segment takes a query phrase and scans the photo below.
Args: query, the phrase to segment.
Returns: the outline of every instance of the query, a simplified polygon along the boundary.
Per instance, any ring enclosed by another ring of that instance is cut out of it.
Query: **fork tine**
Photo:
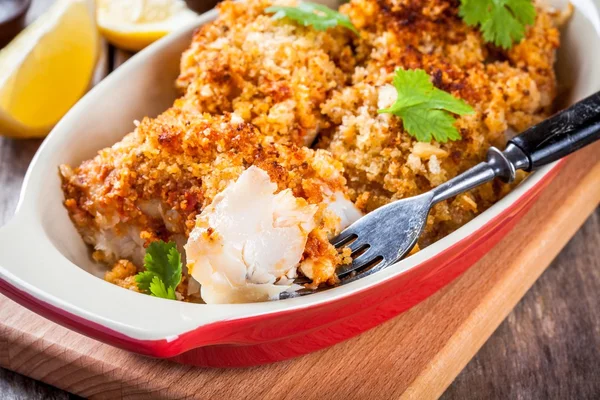
[[[380,260],[378,263],[372,263],[376,260],[373,259],[368,262],[361,263],[354,271],[358,271],[354,276],[350,276],[343,280],[340,284],[343,285],[352,282],[370,275],[384,269],[390,265],[391,265],[396,261],[389,261],[379,256]],[[372,264],[370,268],[364,268],[369,266],[369,264]]]
[[[345,284],[367,275],[360,274],[346,278],[343,277],[357,270],[369,265],[378,260],[382,265],[384,262],[383,257],[379,256],[373,257],[364,260],[360,255],[361,260],[357,263],[355,259],[352,264],[340,268],[337,274],[342,279],[339,285]],[[279,298],[281,300],[304,296],[320,292],[331,289],[333,287],[320,287],[316,289],[310,289],[304,288],[294,292],[286,292],[280,293]],[[303,278],[299,278],[293,283],[297,283]]]
[[[315,293],[315,291],[307,289],[301,289],[295,292],[283,292],[279,294],[279,299],[282,300],[306,295]]]
[[[424,194],[402,200],[398,200],[382,207],[358,220],[339,235],[330,241],[338,250],[345,245],[350,248],[353,260],[351,264],[339,266],[336,271],[340,281],[337,285],[320,287],[315,290],[307,289],[302,289],[292,294],[282,294],[281,298],[295,297],[331,289],[352,282],[380,271],[392,265],[408,253],[417,241],[424,227],[432,203],[434,192],[429,192]]]
[[[316,289],[309,289],[305,288],[298,290],[294,292],[284,292],[280,293],[279,298],[281,300],[291,298],[299,297],[307,295],[321,292],[330,289],[330,287],[320,287]]]
[[[357,239],[349,245],[347,246],[349,247],[351,251],[351,255],[353,258],[357,257],[361,255],[367,250],[370,248],[370,245]]]
[[[312,280],[306,277],[302,276],[295,278],[293,282],[295,284],[302,285],[307,284],[312,282]]]
[[[336,272],[339,279],[350,274],[374,263],[375,261],[384,259],[380,255],[374,254],[368,250],[366,252],[353,259],[352,263],[350,264],[339,267]]]
[[[345,245],[350,242],[350,241],[358,238],[358,235],[352,231],[346,230],[336,237],[334,238],[330,241],[334,247],[339,248]]]

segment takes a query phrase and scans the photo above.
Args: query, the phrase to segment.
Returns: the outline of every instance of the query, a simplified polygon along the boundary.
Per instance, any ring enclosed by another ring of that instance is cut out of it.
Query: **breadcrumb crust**
[[[325,196],[338,191],[347,194],[363,212],[369,212],[391,201],[425,192],[482,161],[489,146],[504,146],[507,132],[519,132],[549,116],[556,93],[555,52],[560,43],[557,25],[562,16],[538,6],[535,24],[527,29],[526,38],[506,51],[484,43],[478,30],[467,26],[458,15],[458,0],[353,0],[339,8],[361,32],[359,36],[342,27],[319,31],[284,20],[274,20],[263,11],[274,2],[267,0],[251,0],[243,2],[225,1],[219,5],[219,19],[198,29],[181,59],[181,72],[176,84],[182,94],[172,107],[156,118],[146,118],[121,141],[78,166],[59,166],[67,211],[85,241],[95,248],[94,259],[114,266],[106,275],[106,281],[137,291],[133,275],[142,267],[140,250],[156,239],[184,243],[194,225],[195,218],[224,188],[252,164],[264,169],[281,190],[290,188],[294,195],[319,206],[318,228],[310,233],[302,260],[316,259],[313,285],[336,282],[335,266],[351,262],[348,248],[340,254],[327,242],[339,222],[326,209]],[[398,116],[376,113],[392,101],[396,91],[390,87],[395,68],[425,69],[435,86],[467,101],[476,113],[457,118],[456,125],[463,139],[447,143],[419,143],[404,131]],[[416,249],[423,248],[474,218],[509,191],[511,187],[495,182],[436,205],[428,218],[426,230]],[[177,293],[187,301],[188,279],[185,275]],[[306,148],[318,135],[316,149]],[[275,3],[293,5],[295,0],[282,0]]]
[[[559,45],[559,33],[553,15],[538,6],[535,24],[528,28],[525,39],[506,52],[484,43],[479,31],[466,25],[458,15],[459,2],[452,0],[353,0],[341,7],[341,12],[347,14],[360,32],[360,37],[354,38],[358,61],[350,85],[337,89],[323,105],[322,110],[335,126],[322,134],[318,146],[328,150],[343,164],[351,198],[362,211],[369,212],[391,201],[420,194],[448,180],[485,159],[486,150],[493,145],[501,147],[505,145],[507,131],[520,132],[549,116],[556,91],[556,80],[553,68],[556,49]],[[377,110],[385,107],[395,68],[425,69],[435,86],[463,99],[474,108],[475,113],[457,118],[456,125],[462,137],[459,141],[444,143],[419,143],[404,130],[400,118],[387,114],[378,114]],[[437,204],[430,214],[425,232],[420,241],[421,248],[428,245],[464,224],[498,200],[509,190],[508,186],[493,182],[462,196]]]

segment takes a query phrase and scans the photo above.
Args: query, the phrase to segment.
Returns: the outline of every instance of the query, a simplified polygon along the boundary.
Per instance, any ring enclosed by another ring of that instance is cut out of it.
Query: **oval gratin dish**
[[[112,145],[131,129],[133,120],[155,115],[169,107],[176,95],[172,84],[178,73],[180,55],[188,45],[194,29],[214,19],[217,14],[214,10],[199,17],[195,23],[155,43],[133,57],[94,88],[61,120],[40,148],[28,170],[15,216],[8,224],[0,229],[0,291],[24,306],[49,319],[100,341],[137,353],[202,366],[249,366],[286,359],[327,347],[365,331],[409,309],[452,281],[484,255],[509,232],[559,170],[561,163],[554,164],[533,173],[505,197],[466,225],[425,249],[385,270],[344,286],[307,296],[263,303],[210,305],[168,301],[125,290],[95,277],[99,272],[62,204],[63,198],[57,166],[64,163],[74,164],[91,157],[101,148]],[[561,105],[568,105],[600,89],[600,20],[597,7],[592,0],[574,0],[575,12],[563,30],[557,65],[559,82],[568,89],[559,99]]]

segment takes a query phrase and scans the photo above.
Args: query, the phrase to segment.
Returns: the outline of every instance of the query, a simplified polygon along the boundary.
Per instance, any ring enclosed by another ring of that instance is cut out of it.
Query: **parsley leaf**
[[[153,296],[158,297],[169,299],[176,300],[176,297],[174,288],[170,286],[167,288],[164,283],[158,276],[154,276],[154,277],[150,285],[150,291]]]
[[[139,289],[143,292],[153,295],[153,296],[176,300],[175,291],[181,280],[182,274],[182,267],[181,256],[174,242],[166,243],[162,241],[158,241],[150,244],[146,250],[144,261],[145,271],[138,273],[135,278]]]
[[[353,25],[348,16],[339,13],[321,4],[317,4],[310,2],[300,2],[296,7],[278,6],[272,6],[265,9],[265,13],[274,13],[272,18],[276,20],[286,18],[297,22],[304,26],[311,26],[317,30],[325,30],[339,25],[351,30],[358,35],[359,33],[355,26]]]
[[[435,87],[432,83],[428,74],[423,70],[411,70],[397,69],[392,83],[397,92],[397,100],[388,108],[377,111],[381,113],[391,113],[401,118],[406,132],[421,142],[429,142],[434,138],[439,142],[446,142],[450,140],[459,140],[461,136],[454,125],[455,119],[451,113],[462,115],[472,113],[473,109],[465,102]]]
[[[468,25],[473,26],[479,25],[485,41],[490,42],[505,49],[509,49],[513,43],[521,41],[525,35],[525,26],[534,24],[536,13],[532,0],[461,0],[461,5],[459,10],[459,14]]]
[[[148,271],[144,271],[139,273],[135,276],[135,279],[137,283],[138,288],[143,292],[148,293],[150,289],[150,285],[154,277],[157,276],[154,272]]]
[[[459,140],[461,136],[453,124],[455,120],[452,115],[441,110],[431,109],[423,105],[417,105],[408,108],[403,111],[401,116],[405,130],[410,133],[414,132],[418,141],[423,142],[430,142],[433,136],[438,142],[445,142],[448,140]]]

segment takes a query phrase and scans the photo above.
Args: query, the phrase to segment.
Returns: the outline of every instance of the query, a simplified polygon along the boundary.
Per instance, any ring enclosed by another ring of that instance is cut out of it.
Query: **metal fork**
[[[417,196],[395,201],[372,212],[361,218],[331,241],[338,249],[347,246],[351,249],[353,261],[350,265],[340,266],[336,272],[340,280],[339,285],[347,284],[380,271],[396,263],[414,247],[424,228],[430,208],[437,203],[465,192],[497,178],[505,182],[513,182],[516,170],[531,171],[561,158],[599,139],[600,135],[600,91],[522,133],[509,141],[504,152],[492,146],[488,151],[486,161],[481,163],[430,191]],[[285,293],[281,297],[292,297],[314,293],[314,290],[304,289],[294,293]],[[316,291],[329,289],[325,286]]]

